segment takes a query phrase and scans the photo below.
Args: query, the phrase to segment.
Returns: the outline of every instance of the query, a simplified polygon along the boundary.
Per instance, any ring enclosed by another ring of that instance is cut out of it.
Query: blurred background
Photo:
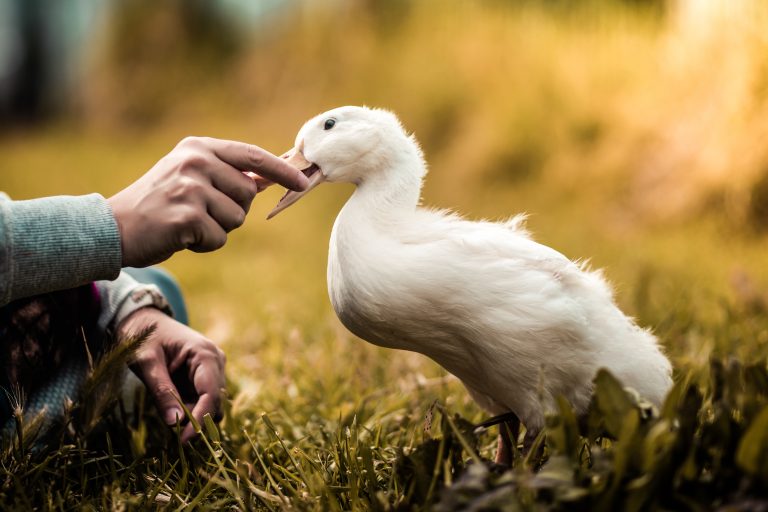
[[[54,194],[115,193],[148,169],[186,135],[201,135],[250,141],[278,154],[290,148],[301,123],[319,112],[348,103],[393,109],[421,142],[430,165],[424,204],[453,209],[472,218],[500,219],[525,210],[536,238],[575,259],[589,259],[615,283],[620,304],[657,332],[678,362],[714,348],[692,336],[679,312],[696,303],[697,318],[722,323],[732,309],[765,307],[768,205],[768,3],[758,0],[516,0],[164,0],[0,0],[0,188],[17,200]],[[245,227],[231,234],[228,245],[216,254],[178,254],[165,265],[178,276],[189,298],[193,325],[227,347],[233,381],[295,394],[297,375],[314,373],[305,383],[337,378],[366,386],[441,373],[421,358],[374,349],[346,334],[333,316],[324,287],[327,242],[335,215],[352,190],[339,185],[322,187],[269,223],[263,219],[282,194],[276,188],[258,196]]]

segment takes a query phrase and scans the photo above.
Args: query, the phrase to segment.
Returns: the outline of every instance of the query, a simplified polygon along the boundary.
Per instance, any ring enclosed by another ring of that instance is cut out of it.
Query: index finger
[[[195,369],[191,379],[194,389],[199,397],[207,395],[213,398],[214,410],[207,410],[204,412],[211,412],[213,416],[218,416],[220,412],[219,409],[222,392],[226,384],[223,360],[214,356],[204,358],[200,358],[201,362]]]
[[[215,139],[211,139],[212,149],[216,156],[242,172],[253,172],[269,180],[280,184],[291,190],[302,191],[308,186],[309,180],[303,173],[280,158],[257,146],[243,142]]]
[[[212,359],[203,359],[200,364],[193,369],[193,373],[190,377],[194,388],[197,395],[197,399],[191,411],[191,417],[201,426],[205,414],[211,414],[212,417],[216,418],[220,417],[221,396],[225,381],[222,367]],[[187,425],[182,434],[182,440],[184,443],[196,435],[192,422]]]

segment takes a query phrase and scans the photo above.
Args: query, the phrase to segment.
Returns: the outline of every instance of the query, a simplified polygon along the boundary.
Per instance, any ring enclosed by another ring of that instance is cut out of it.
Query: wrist
[[[132,266],[128,260],[125,244],[125,237],[124,235],[125,231],[124,220],[118,203],[119,201],[117,198],[118,194],[106,199],[107,204],[109,207],[116,225],[119,239],[120,254],[122,267]]]
[[[116,331],[119,337],[122,338],[133,333],[136,333],[152,325],[170,318],[165,312],[153,306],[145,306],[133,311],[121,320],[116,326]]]
[[[126,321],[135,316],[135,313],[142,311],[141,317],[151,317],[155,318],[159,315],[172,317],[172,312],[169,304],[157,286],[142,284],[133,288],[116,312],[114,319],[115,325],[118,333],[125,334],[123,327],[125,325],[132,325],[134,321],[126,323]]]

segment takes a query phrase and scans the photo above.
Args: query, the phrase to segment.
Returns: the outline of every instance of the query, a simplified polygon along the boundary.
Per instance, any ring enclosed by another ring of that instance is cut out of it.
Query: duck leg
[[[491,418],[477,425],[477,427],[487,428],[495,425],[499,425],[499,433],[497,447],[497,452],[495,460],[496,463],[511,466],[513,457],[516,450],[516,445],[520,430],[520,422],[518,417],[512,412],[508,412]]]
[[[495,462],[502,465],[511,466],[513,461],[513,455],[516,450],[517,440],[519,435],[520,423],[519,419],[515,416],[514,418],[503,422],[499,424],[499,432],[496,459]]]
[[[513,461],[513,456],[517,450],[517,441],[519,437],[521,423],[517,415],[511,412],[507,412],[493,417],[478,424],[477,428],[487,428],[497,425],[499,426],[499,432],[495,462],[507,466],[511,466]]]
[[[500,433],[498,439],[498,447],[495,462],[501,464],[511,467],[516,450],[521,425],[516,416],[514,419],[505,421],[499,424]],[[523,438],[522,450],[519,452],[524,458],[529,455],[541,429],[527,429]],[[537,452],[541,451],[542,447],[538,447]]]

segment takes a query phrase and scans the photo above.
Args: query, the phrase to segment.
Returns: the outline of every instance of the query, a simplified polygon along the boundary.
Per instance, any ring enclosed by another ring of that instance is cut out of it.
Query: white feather
[[[341,107],[310,120],[299,133],[296,146],[303,144],[305,158],[319,166],[327,181],[353,182],[358,186],[337,217],[330,239],[327,279],[331,304],[343,324],[356,335],[379,346],[415,351],[427,355],[462,380],[477,402],[492,413],[514,412],[529,429],[538,430],[558,395],[564,396],[580,414],[586,411],[592,392],[592,380],[599,368],[607,368],[625,384],[659,406],[671,384],[671,366],[651,333],[639,327],[619,310],[603,275],[575,263],[553,249],[533,241],[523,226],[525,217],[518,215],[503,223],[467,221],[454,214],[419,207],[420,193],[426,166],[416,139],[407,135],[394,114],[360,107]],[[327,118],[336,119],[333,129],[323,129]]]

